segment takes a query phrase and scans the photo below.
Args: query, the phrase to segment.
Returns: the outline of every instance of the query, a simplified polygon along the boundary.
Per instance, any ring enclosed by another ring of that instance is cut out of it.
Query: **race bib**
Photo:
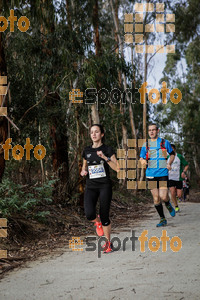
[[[178,167],[172,167],[172,170],[170,170],[175,172],[178,171]]]
[[[97,178],[106,177],[106,175],[105,171],[104,166],[103,164],[98,164],[100,165],[96,165],[88,166],[89,174],[89,178],[92,179]]]

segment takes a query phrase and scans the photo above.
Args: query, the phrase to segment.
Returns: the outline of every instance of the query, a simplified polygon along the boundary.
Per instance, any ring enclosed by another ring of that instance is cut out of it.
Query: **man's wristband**
[[[186,176],[186,171],[184,171],[183,172]]]
[[[108,157],[106,161],[107,163],[111,161],[111,158]]]

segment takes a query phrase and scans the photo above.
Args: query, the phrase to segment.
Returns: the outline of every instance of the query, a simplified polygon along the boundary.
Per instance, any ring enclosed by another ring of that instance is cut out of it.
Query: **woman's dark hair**
[[[100,124],[93,124],[90,128],[90,132],[91,130],[91,128],[95,126],[98,126],[100,129],[101,133],[103,133],[104,135],[101,140],[102,140],[103,144],[105,139],[105,132],[103,126]]]
[[[175,145],[171,143],[171,146],[175,149],[176,149]]]

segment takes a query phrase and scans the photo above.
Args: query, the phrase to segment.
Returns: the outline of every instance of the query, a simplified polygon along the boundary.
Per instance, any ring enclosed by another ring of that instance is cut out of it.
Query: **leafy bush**
[[[50,214],[50,212],[48,211],[43,211],[36,213],[34,217],[34,218],[40,222],[41,223],[45,223],[43,224],[47,223],[47,216],[51,215]]]
[[[52,191],[55,180],[50,180],[45,183],[40,187],[29,187],[20,185],[15,183],[8,178],[4,178],[0,187],[0,211],[2,216],[7,217],[16,213],[23,213],[29,210],[31,210],[38,205],[43,205],[52,203]],[[38,217],[44,217],[44,211],[42,215]]]

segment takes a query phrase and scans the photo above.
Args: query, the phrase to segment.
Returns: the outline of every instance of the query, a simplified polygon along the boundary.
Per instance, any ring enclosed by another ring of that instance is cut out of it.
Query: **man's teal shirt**
[[[148,166],[146,170],[146,177],[157,177],[168,176],[167,162],[166,159],[163,154],[163,150],[161,148],[161,144],[162,140],[159,136],[155,141],[148,140],[149,154]],[[140,158],[146,159],[146,155],[147,151],[146,146],[146,142],[142,147],[140,154]],[[169,141],[165,139],[165,148],[169,154],[174,151],[173,150]]]

